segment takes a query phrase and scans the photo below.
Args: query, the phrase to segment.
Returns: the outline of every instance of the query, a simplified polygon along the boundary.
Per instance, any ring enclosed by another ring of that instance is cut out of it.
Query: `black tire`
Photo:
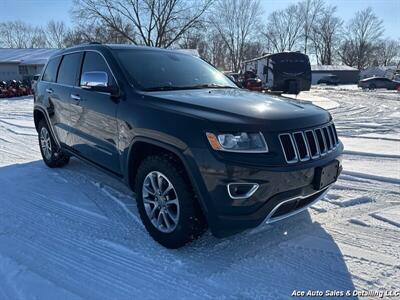
[[[39,146],[43,160],[48,167],[53,168],[57,168],[65,166],[69,161],[70,157],[62,152],[56,144],[53,138],[45,120],[40,120],[38,127],[38,136]],[[50,140],[51,150],[46,154],[44,149],[43,149],[41,140],[43,135],[47,131],[49,142]]]
[[[200,207],[196,198],[196,195],[184,171],[175,159],[167,155],[154,156],[149,156],[142,161],[138,169],[135,181],[136,202],[141,219],[145,227],[154,240],[167,248],[174,249],[179,248],[201,236],[206,231],[206,223]],[[159,172],[166,176],[176,191],[176,195],[179,203],[179,217],[175,227],[172,232],[163,232],[156,227],[152,222],[146,211],[142,193],[145,179],[151,172]]]

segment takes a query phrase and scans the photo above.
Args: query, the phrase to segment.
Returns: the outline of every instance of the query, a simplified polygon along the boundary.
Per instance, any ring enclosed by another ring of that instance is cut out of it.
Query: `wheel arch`
[[[38,128],[40,121],[45,120],[46,123],[50,131],[50,133],[52,136],[58,147],[60,147],[60,144],[57,137],[54,132],[53,128],[50,123],[49,118],[46,111],[43,108],[39,107],[35,107],[34,110],[33,115],[36,132],[37,130],[37,133],[39,128]]]
[[[171,157],[176,160],[186,173],[188,173],[187,167],[185,164],[183,155],[176,147],[154,140],[150,138],[142,137],[137,137],[131,144],[128,151],[127,160],[127,167],[126,171],[127,175],[127,179],[130,187],[134,190],[134,181],[136,176],[137,170],[142,160],[151,155],[166,155]]]
[[[150,155],[154,155],[158,154],[170,156],[180,165],[185,173],[194,191],[197,196],[196,198],[204,216],[209,222],[209,216],[206,211],[208,211],[198,185],[191,171],[187,161],[185,158],[183,153],[186,149],[180,149],[174,146],[159,141],[144,137],[136,137],[132,143],[128,151],[127,159],[126,180],[130,188],[134,191],[135,189],[135,180],[137,172],[137,169],[144,158]]]
[[[33,114],[35,127],[36,131],[38,131],[39,123],[44,119],[48,125],[47,119],[44,112],[41,110],[43,109],[35,108]]]

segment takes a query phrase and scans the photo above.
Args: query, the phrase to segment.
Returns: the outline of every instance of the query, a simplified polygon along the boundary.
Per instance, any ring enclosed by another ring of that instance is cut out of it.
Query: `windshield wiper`
[[[220,85],[211,83],[212,84],[201,84],[193,86],[192,88],[198,88],[196,89],[207,88],[234,88],[236,87],[224,85]]]
[[[187,87],[177,86],[172,86],[169,85],[165,86],[160,86],[152,87],[144,89],[146,91],[162,91],[175,90],[179,90],[188,89]]]
[[[186,86],[170,86],[172,85],[161,86],[146,88],[145,91],[161,91],[180,90],[198,89],[215,88],[236,88],[232,86],[219,85],[217,84],[198,84],[200,85]]]

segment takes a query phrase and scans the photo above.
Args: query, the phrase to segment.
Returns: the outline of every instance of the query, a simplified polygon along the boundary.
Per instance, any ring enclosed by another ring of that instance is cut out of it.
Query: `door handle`
[[[45,90],[47,91],[46,92],[50,94],[53,93],[53,89],[49,88]]]
[[[79,95],[72,94],[71,93],[70,98],[76,101],[80,101],[81,99]]]

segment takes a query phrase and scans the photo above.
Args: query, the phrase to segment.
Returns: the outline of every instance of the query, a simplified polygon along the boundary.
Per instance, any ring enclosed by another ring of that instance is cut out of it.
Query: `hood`
[[[174,109],[216,122],[223,123],[227,125],[240,124],[258,125],[262,124],[266,126],[271,130],[278,130],[295,128],[297,129],[316,126],[330,121],[330,114],[325,110],[314,105],[307,101],[301,101],[283,97],[240,89],[201,89],[197,90],[187,90],[171,91],[149,92],[143,94],[151,98],[161,105],[168,105]]]

